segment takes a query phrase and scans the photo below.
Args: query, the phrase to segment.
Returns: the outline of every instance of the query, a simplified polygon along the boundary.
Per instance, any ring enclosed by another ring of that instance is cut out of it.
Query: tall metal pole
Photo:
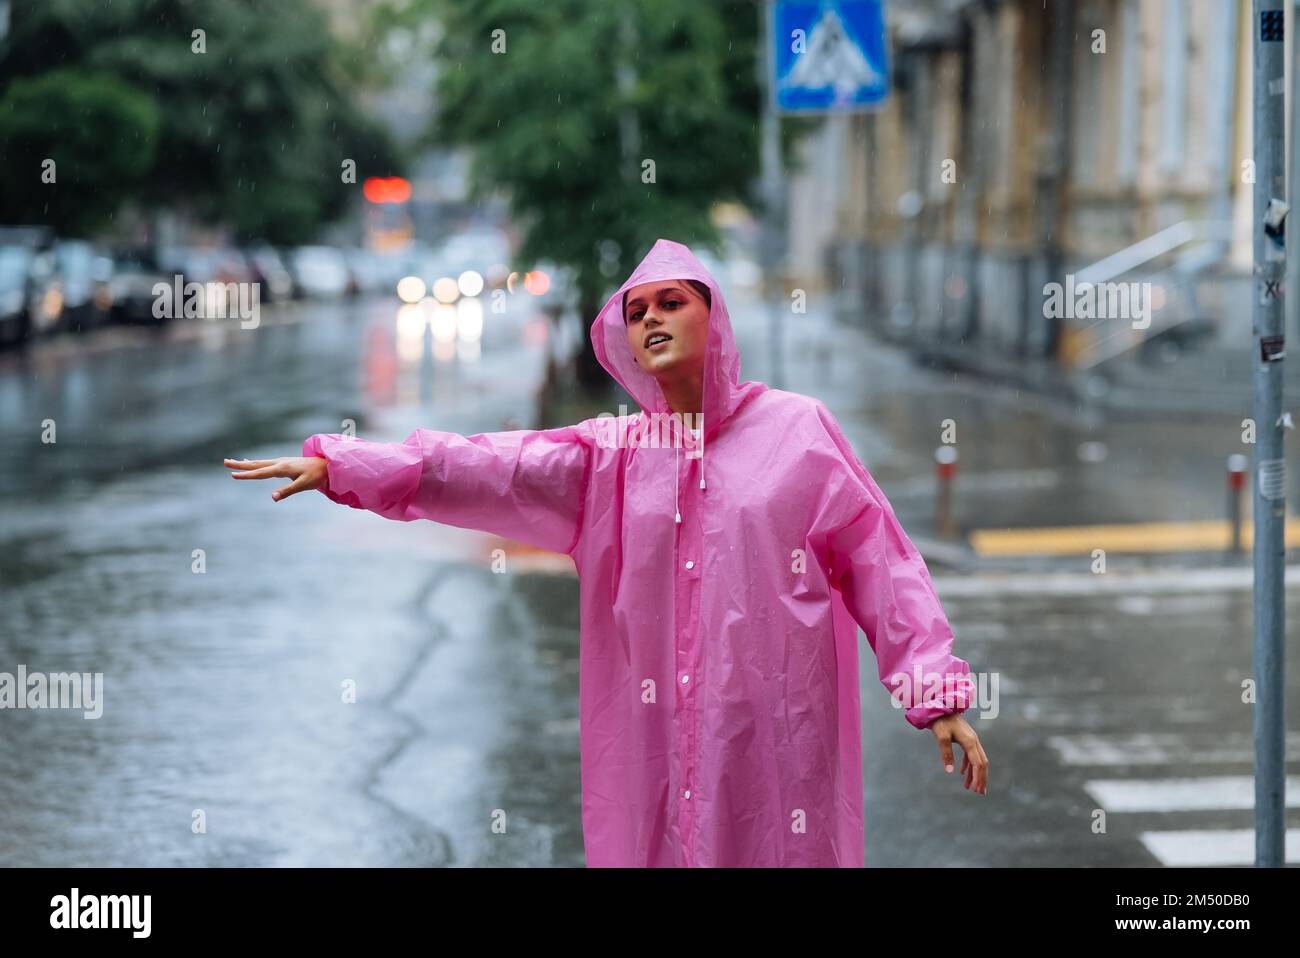
[[[1039,164],[1037,196],[1040,213],[1038,226],[1042,263],[1043,283],[1064,282],[1064,259],[1061,236],[1064,231],[1063,186],[1068,174],[1070,147],[1069,135],[1073,69],[1072,56],[1075,45],[1073,0],[1052,3],[1046,19],[1047,35],[1044,40],[1045,78],[1052,117],[1045,132],[1043,158]],[[1050,318],[1046,316],[1041,345],[1036,344],[1035,353],[1053,359],[1059,355],[1063,324],[1054,312]]]
[[[988,84],[987,76],[982,69],[985,63],[989,29],[984,9],[977,5],[970,7],[965,53],[960,62],[962,72],[960,84],[961,150],[964,187],[958,194],[956,216],[954,220],[954,242],[960,256],[963,286],[954,338],[962,345],[976,336],[979,323],[979,207],[985,190],[984,159],[987,127],[979,116]],[[945,328],[940,334],[950,335]]]
[[[639,179],[640,133],[635,108],[630,104],[637,80],[637,74],[634,57],[636,51],[637,35],[633,6],[625,0],[620,9],[618,29],[618,41],[620,52],[616,69],[616,85],[623,102],[618,117],[624,176],[627,183],[636,183]]]
[[[1286,267],[1284,134],[1285,100],[1284,5],[1290,0],[1254,0],[1252,26],[1254,57],[1253,97],[1254,113],[1254,286],[1253,309],[1255,456],[1254,516],[1253,520],[1254,602],[1253,664],[1257,695],[1254,710],[1256,867],[1284,866],[1284,607],[1283,602],[1285,487],[1282,411],[1284,306],[1282,287]]]
[[[761,88],[764,92],[761,125],[761,182],[764,201],[764,214],[762,232],[763,286],[768,303],[770,326],[770,387],[783,388],[782,312],[787,306],[778,293],[783,260],[784,176],[780,146],[780,125],[776,108],[775,77],[775,53],[773,43],[774,0],[763,0],[758,5],[761,19],[762,55],[758,58]]]
[[[1290,135],[1287,139],[1287,204],[1293,207],[1300,199],[1300,150],[1300,99],[1300,44],[1295,43],[1295,27],[1300,21],[1300,0],[1293,0],[1291,6],[1291,83],[1287,90],[1287,107]],[[1296,294],[1300,289],[1300,243],[1287,243],[1287,279],[1282,288]],[[1284,299],[1282,334],[1286,334],[1287,329],[1300,330],[1300,295],[1290,295]],[[1215,212],[1219,220],[1232,220],[1231,195],[1221,199],[1222,208]]]
[[[907,144],[910,179],[909,192],[913,201],[907,207],[905,231],[907,246],[907,257],[905,265],[907,337],[910,343],[922,345],[921,331],[922,303],[921,261],[924,245],[923,216],[932,166],[930,152],[933,124],[931,96],[933,87],[928,54],[917,49],[906,58],[908,82],[908,124]]]

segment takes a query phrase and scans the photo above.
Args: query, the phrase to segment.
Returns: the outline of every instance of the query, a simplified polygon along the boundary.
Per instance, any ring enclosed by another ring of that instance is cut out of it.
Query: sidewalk
[[[915,354],[917,363],[937,371],[966,373],[1100,411],[1130,415],[1165,416],[1172,414],[1250,414],[1253,397],[1253,342],[1248,339],[1235,348],[1217,342],[1193,347],[1183,356],[1166,364],[1142,364],[1131,358],[1121,359],[1092,371],[1074,370],[1042,357],[1016,357],[1010,353],[973,345],[930,343],[899,347]],[[1300,367],[1294,362],[1284,365],[1284,403],[1300,404]]]

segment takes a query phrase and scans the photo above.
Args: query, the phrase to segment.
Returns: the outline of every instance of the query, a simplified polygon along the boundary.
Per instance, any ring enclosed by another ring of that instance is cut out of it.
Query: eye
[[[675,308],[678,306],[682,305],[681,301],[676,299],[671,299],[666,301],[666,305],[669,305]]]

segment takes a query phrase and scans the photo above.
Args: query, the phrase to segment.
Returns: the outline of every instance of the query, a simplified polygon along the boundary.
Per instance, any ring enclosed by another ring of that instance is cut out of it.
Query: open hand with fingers
[[[293,481],[272,492],[272,499],[278,501],[299,492],[320,488],[326,481],[328,474],[328,459],[318,456],[303,457],[285,457],[263,460],[251,460],[229,459],[222,460],[225,466],[239,471],[232,472],[232,479],[254,479],[285,478]]]
[[[964,788],[979,794],[987,794],[988,759],[974,730],[960,714],[948,714],[936,719],[929,727],[936,737],[941,751],[941,758],[947,772],[953,772],[953,752],[952,747],[954,742],[962,748],[964,754],[961,771],[964,777]]]

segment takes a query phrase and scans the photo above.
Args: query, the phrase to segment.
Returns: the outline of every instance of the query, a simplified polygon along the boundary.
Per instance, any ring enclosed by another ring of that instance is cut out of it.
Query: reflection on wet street
[[[507,417],[528,422],[545,352],[530,315],[498,317],[474,354],[439,358],[431,334],[406,343],[392,304],[293,305],[265,315],[261,329],[177,327],[158,340],[112,331],[93,344],[43,343],[23,364],[8,356],[0,376],[5,456],[2,464],[0,671],[104,673],[104,712],[97,721],[54,709],[0,711],[0,863],[7,865],[580,865],[583,860],[578,804],[576,580],[548,575],[493,575],[480,559],[481,538],[460,530],[389,522],[309,494],[273,504],[270,484],[232,482],[222,457],[297,455],[303,438],[353,420],[366,438],[401,439],[416,423],[467,432],[500,428]],[[42,420],[54,420],[56,443],[41,443]]]

